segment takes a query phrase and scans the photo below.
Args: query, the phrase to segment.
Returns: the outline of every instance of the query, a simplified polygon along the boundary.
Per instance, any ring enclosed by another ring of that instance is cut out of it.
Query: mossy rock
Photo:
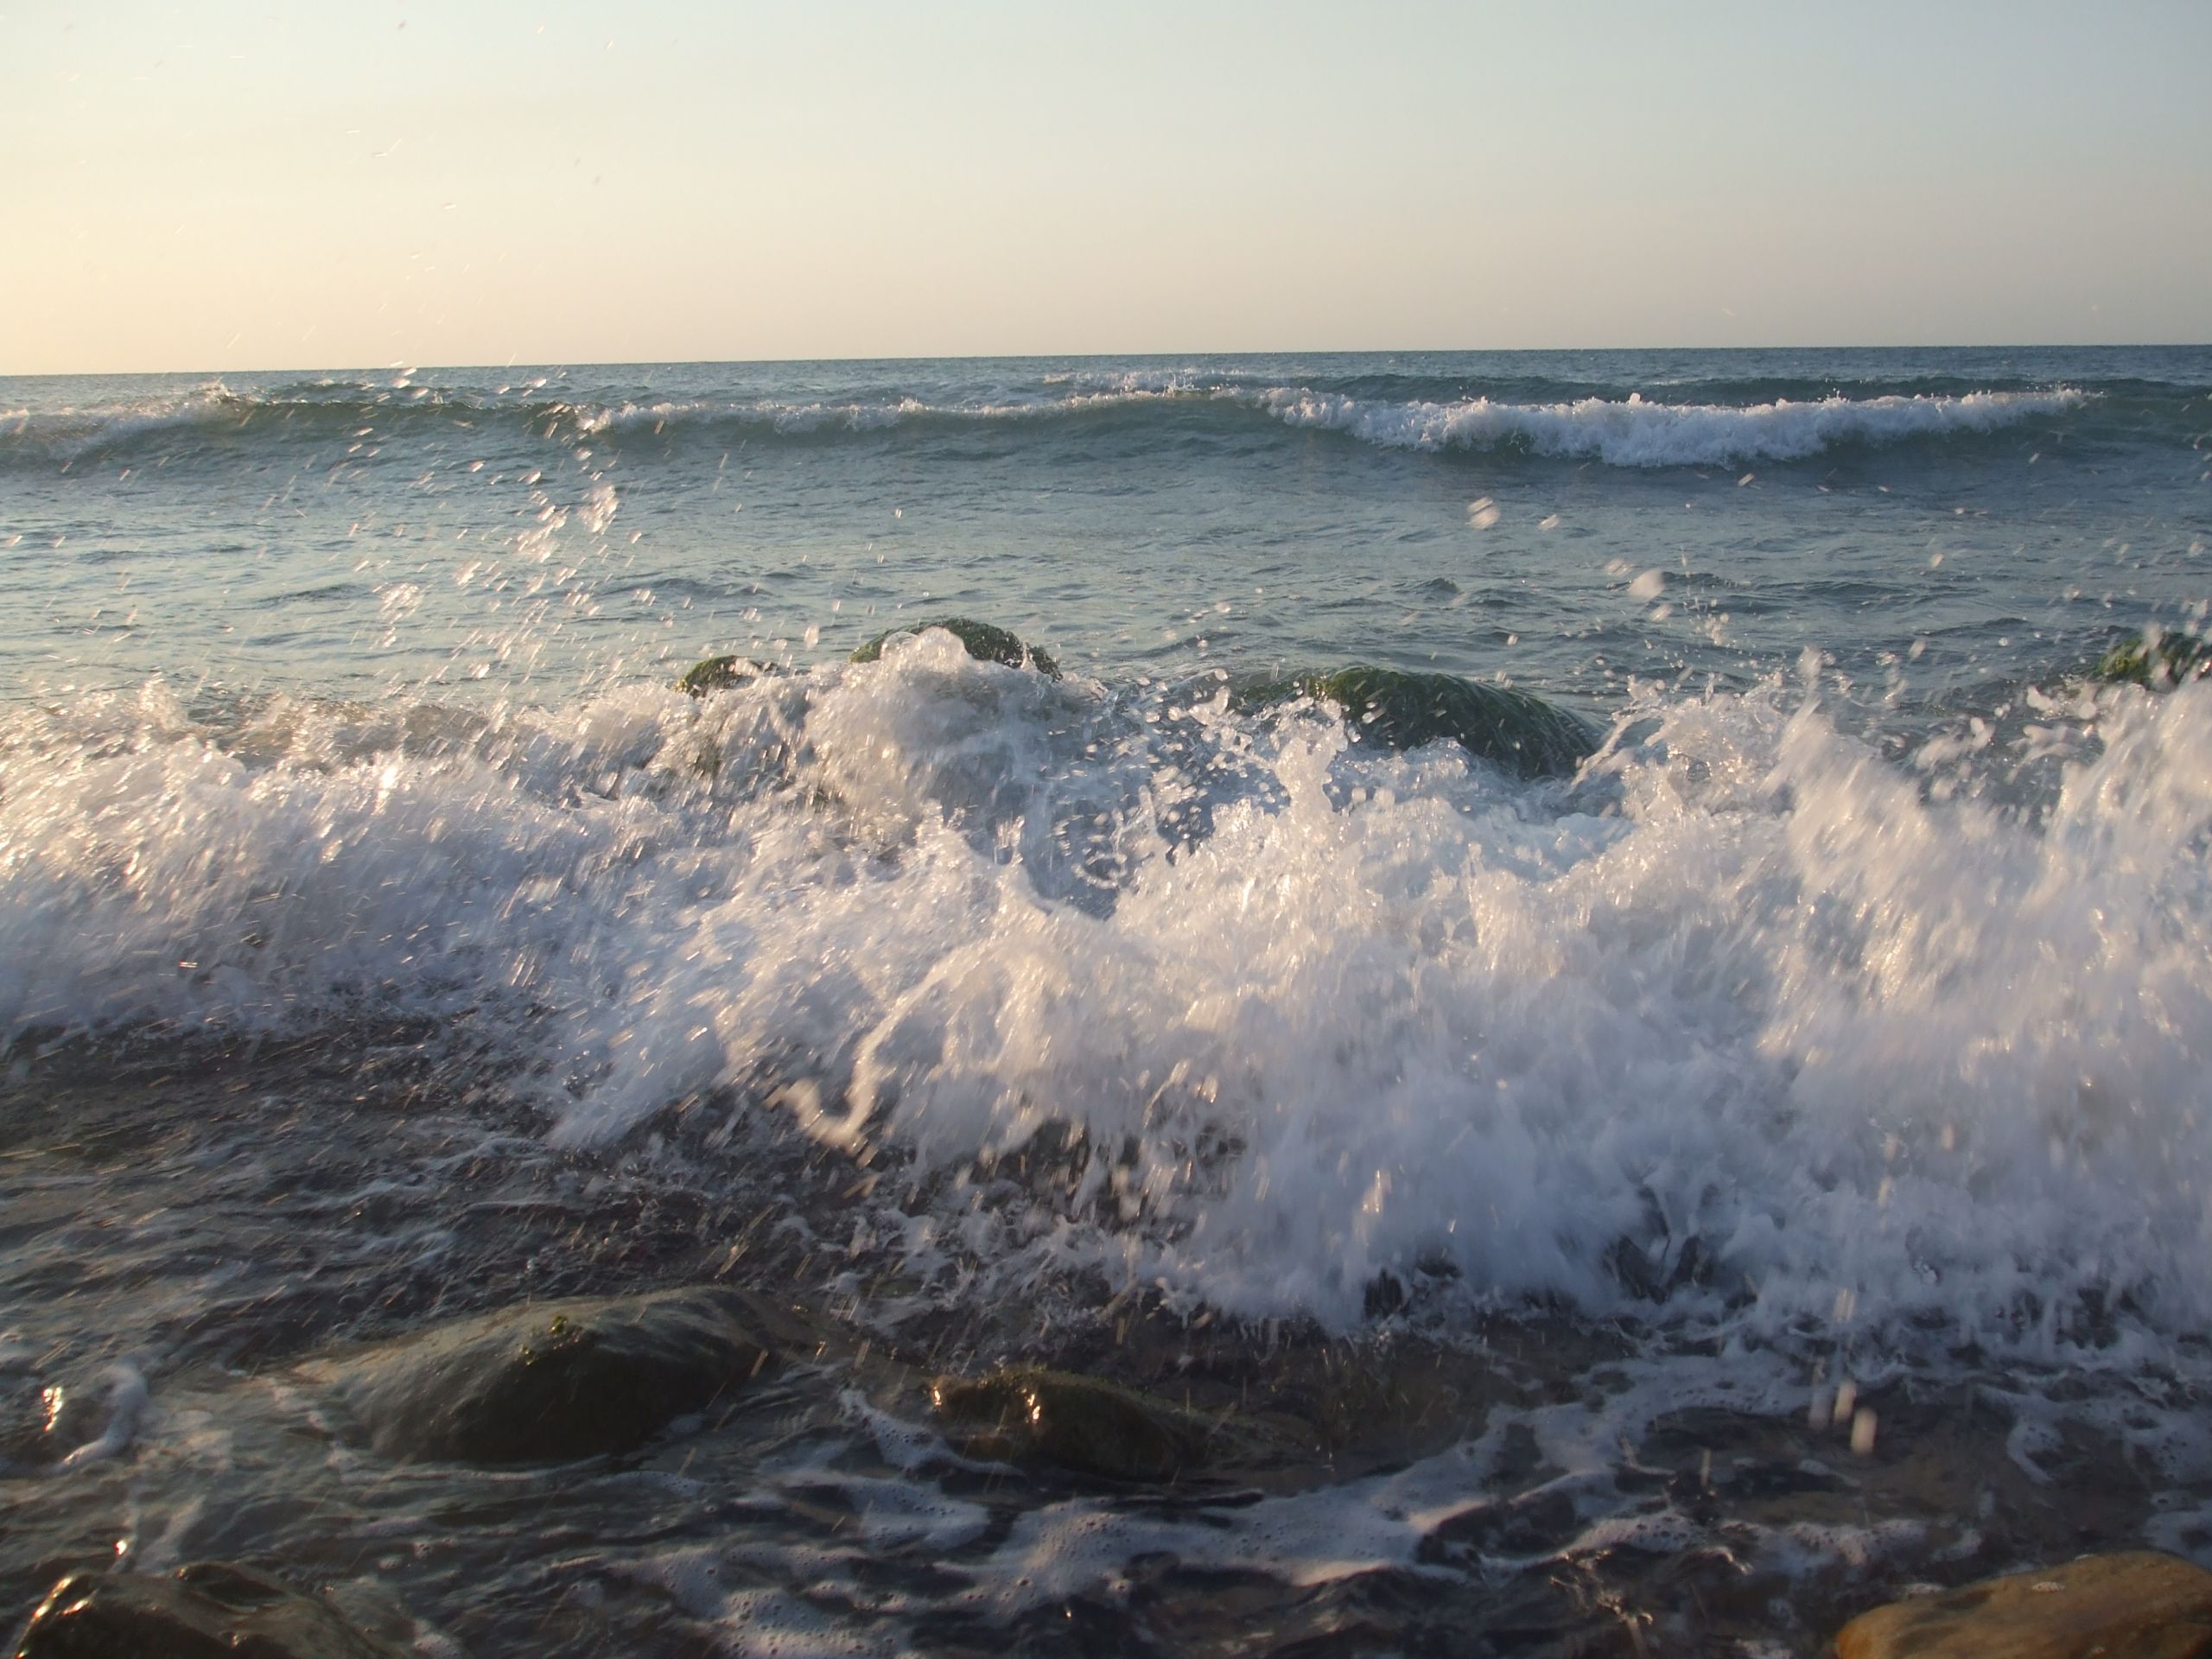
[[[567,1460],[631,1450],[676,1417],[734,1396],[773,1363],[772,1351],[756,1332],[738,1293],[707,1287],[645,1295],[550,1301],[461,1321],[386,1344],[325,1368],[377,1449],[388,1456],[489,1464]]]
[[[2169,687],[2212,672],[2212,642],[2184,633],[2148,629],[2112,648],[2099,660],[2093,671],[2097,679],[2158,688]]]
[[[1576,716],[1525,692],[1445,674],[1357,665],[1326,673],[1312,672],[1248,684],[1234,698],[1241,706],[1256,707],[1304,696],[1340,709],[1355,739],[1402,752],[1448,737],[1471,753],[1527,777],[1569,773],[1597,749],[1597,736]]]
[[[1847,1624],[1834,1642],[1837,1659],[2088,1659],[2096,1654],[2133,1659],[2212,1659],[2212,1573],[2175,1556],[2148,1551],[2085,1556],[2062,1566],[1981,1581],[1947,1593],[1914,1598],[1877,1609]]]
[[[725,690],[747,682],[766,671],[763,667],[745,658],[732,655],[712,657],[696,664],[675,682],[675,688],[695,698],[702,698],[714,691]]]
[[[1052,680],[1060,678],[1060,670],[1053,658],[1042,650],[1031,647],[1009,630],[956,615],[887,631],[868,640],[852,653],[849,660],[858,664],[880,659],[885,643],[893,636],[918,634],[931,629],[941,629],[956,636],[971,658],[1017,668],[1033,667]]]
[[[410,1650],[365,1635],[322,1598],[306,1595],[275,1579],[231,1564],[209,1562],[184,1567],[171,1577],[78,1572],[63,1578],[35,1611],[15,1652],[16,1659],[405,1659]]]
[[[974,1455],[1016,1463],[1043,1463],[1076,1472],[1126,1482],[1160,1483],[1260,1449],[1267,1437],[1246,1426],[1211,1417],[1097,1379],[1039,1368],[1008,1368],[973,1379],[939,1377],[930,1387],[935,1414],[958,1443]]]

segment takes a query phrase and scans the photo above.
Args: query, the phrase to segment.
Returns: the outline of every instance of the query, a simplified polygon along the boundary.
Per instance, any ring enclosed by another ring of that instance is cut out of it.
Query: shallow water
[[[2212,1560],[2206,1365],[2212,688],[2091,687],[2083,667],[2128,628],[2201,623],[2212,353],[2174,352],[1670,355],[834,365],[0,385],[0,534],[20,578],[0,611],[0,1023],[6,1032],[0,1379],[21,1418],[61,1411],[79,1458],[10,1473],[0,1597],[24,1610],[66,1567],[226,1557],[340,1586],[362,1622],[469,1651],[1692,1651],[1812,1653],[1841,1618],[1900,1589],[2144,1540]],[[775,1382],[623,1459],[549,1471],[388,1464],[362,1446],[312,1363],[350,1344],[528,1299],[716,1281],[767,1296],[805,1336]],[[1300,1425],[1300,1454],[1150,1491],[963,1459],[929,1416],[926,1378],[1019,1357]],[[1586,718],[1603,746],[1573,776],[1520,779],[1444,744],[1396,755],[1325,706],[1236,696],[1250,677],[1363,660],[1507,679]],[[938,632],[842,660],[882,627],[961,611],[1018,628],[1065,677],[974,661]],[[697,700],[668,683],[696,657],[734,650],[778,671]]]

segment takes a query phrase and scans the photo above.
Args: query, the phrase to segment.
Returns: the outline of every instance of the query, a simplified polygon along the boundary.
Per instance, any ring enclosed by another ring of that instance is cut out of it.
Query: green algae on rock
[[[887,641],[897,634],[918,634],[935,628],[954,634],[971,658],[1017,668],[1033,667],[1050,679],[1059,679],[1061,672],[1055,660],[1046,652],[1030,646],[1007,629],[956,615],[885,631],[861,645],[848,659],[855,664],[877,661]]]
[[[703,698],[711,692],[744,683],[766,671],[762,666],[739,656],[727,655],[708,658],[692,666],[675,682],[676,688],[696,698]]]
[[[2212,672],[2212,642],[2190,634],[2164,631],[2152,626],[2114,646],[2098,661],[2092,673],[2101,680],[2158,688],[2168,687]]]
[[[2136,1551],[2086,1556],[2063,1566],[1988,1580],[1942,1594],[1915,1598],[1875,1609],[1847,1624],[1834,1640],[1837,1659],[2089,1659],[2094,1654],[2134,1659],[2206,1659],[2212,1655],[2212,1573],[2179,1558],[2155,1552]]]
[[[1200,1471],[1224,1456],[1257,1446],[1264,1438],[1228,1420],[1213,1418],[1099,1379],[1038,1368],[1015,1367],[974,1378],[938,1377],[930,1385],[932,1408],[962,1445],[976,1455],[1010,1461],[1046,1463],[1079,1473],[1128,1482],[1159,1482]]]
[[[470,1319],[384,1344],[331,1367],[343,1397],[378,1450],[389,1456],[491,1464],[573,1459],[634,1448],[674,1418],[734,1395],[774,1362],[772,1350],[753,1329],[744,1301],[735,1292],[706,1287],[645,1295],[563,1300]]]
[[[171,1577],[124,1573],[72,1573],[60,1581],[34,1612],[14,1653],[16,1659],[406,1659],[408,1649],[373,1638],[356,1628],[324,1599],[302,1593],[271,1577],[227,1563],[207,1562],[185,1567]]]
[[[1436,672],[1419,672],[1368,665],[1353,665],[1328,673],[1309,672],[1248,685],[1235,696],[1239,706],[1257,707],[1302,696],[1340,709],[1356,741],[1405,751],[1449,737],[1473,754],[1528,777],[1571,772],[1598,747],[1595,735],[1578,717],[1526,692]]]

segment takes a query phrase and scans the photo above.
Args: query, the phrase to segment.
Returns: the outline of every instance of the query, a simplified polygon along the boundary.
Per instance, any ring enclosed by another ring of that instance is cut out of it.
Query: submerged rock
[[[868,640],[852,653],[849,660],[856,664],[877,661],[887,641],[895,635],[919,633],[934,628],[954,634],[971,658],[1017,668],[1033,667],[1052,680],[1061,677],[1057,662],[1046,652],[1030,646],[1008,630],[956,615],[887,631]]]
[[[772,1349],[752,1328],[742,1298],[721,1289],[687,1289],[637,1297],[582,1299],[543,1303],[466,1320],[386,1344],[331,1367],[347,1406],[385,1455],[486,1463],[566,1460],[631,1449],[675,1418],[734,1395],[773,1363]]]
[[[695,664],[675,682],[676,688],[696,698],[702,698],[713,691],[727,689],[747,682],[766,671],[761,665],[735,655],[708,658]]]
[[[274,1579],[231,1564],[210,1562],[184,1567],[173,1577],[76,1572],[61,1580],[34,1613],[15,1652],[16,1659],[404,1659],[409,1651],[364,1634],[321,1597],[306,1595]]]
[[[2212,642],[2190,635],[2150,628],[2110,649],[2094,666],[2094,676],[2107,681],[2164,688],[2212,672]]]
[[[1985,1580],[1949,1592],[1890,1604],[1854,1619],[1839,1633],[1834,1646],[1838,1659],[2089,1659],[2094,1654],[2134,1659],[2205,1659],[2212,1655],[2212,1573],[2174,1556],[2147,1551],[2087,1556],[2060,1567]]]
[[[1226,1455],[1251,1449],[1255,1437],[1241,1427],[1097,1379],[1036,1368],[1007,1368],[976,1379],[939,1377],[930,1387],[935,1412],[959,1443],[974,1455],[1014,1462],[1042,1462],[1084,1474],[1130,1482],[1163,1481],[1200,1470]]]
[[[135,1369],[118,1364],[108,1369],[104,1389],[46,1381],[24,1374],[0,1373],[0,1475],[79,1465],[119,1454],[131,1445],[147,1400],[146,1384]]]
[[[45,1467],[58,1462],[99,1432],[97,1402],[86,1392],[48,1382],[27,1373],[0,1376],[0,1476]]]
[[[1237,699],[1246,706],[1259,706],[1301,696],[1339,708],[1357,741],[1406,751],[1448,737],[1478,757],[1500,764],[1524,777],[1570,772],[1597,749],[1597,737],[1579,718],[1528,693],[1445,674],[1357,665],[1328,673],[1307,673],[1246,687]]]

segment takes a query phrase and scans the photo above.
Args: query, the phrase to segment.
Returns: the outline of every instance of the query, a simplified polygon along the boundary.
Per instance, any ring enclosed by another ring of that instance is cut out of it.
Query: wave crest
[[[442,422],[507,422],[513,434],[559,441],[717,430],[793,438],[872,435],[902,427],[998,425],[1122,419],[1152,410],[1211,410],[1228,421],[1263,416],[1291,428],[1336,431],[1382,448],[1424,451],[1517,449],[1535,455],[1641,467],[1800,460],[1840,447],[1988,433],[2026,420],[2064,415],[2088,404],[2092,394],[2073,388],[1771,401],[1750,404],[1670,403],[1596,397],[1546,404],[1479,397],[1449,402],[1377,398],[1302,385],[1257,385],[1240,373],[1207,377],[1166,369],[1050,374],[1036,394],[940,401],[912,395],[808,400],[681,398],[601,404],[483,394],[437,387],[310,386],[269,391],[235,391],[220,382],[108,406],[0,411],[0,458],[68,463],[168,432],[272,429],[327,435],[356,425],[387,435],[395,423],[426,416]]]
[[[1370,402],[1338,394],[1281,390],[1257,394],[1259,404],[1290,425],[1342,431],[1383,447],[1429,451],[1520,446],[1542,456],[1599,460],[1610,465],[1642,467],[1802,459],[1844,443],[1883,443],[1963,432],[1986,433],[2028,418],[2067,413],[2088,401],[2085,392],[2063,387],[2044,392],[1981,391],[1961,396],[1886,396],[1862,400],[1834,396],[1815,402],[1777,401],[1757,405],[1677,404],[1593,397],[1547,404],[1496,403],[1483,397],[1450,404]]]

